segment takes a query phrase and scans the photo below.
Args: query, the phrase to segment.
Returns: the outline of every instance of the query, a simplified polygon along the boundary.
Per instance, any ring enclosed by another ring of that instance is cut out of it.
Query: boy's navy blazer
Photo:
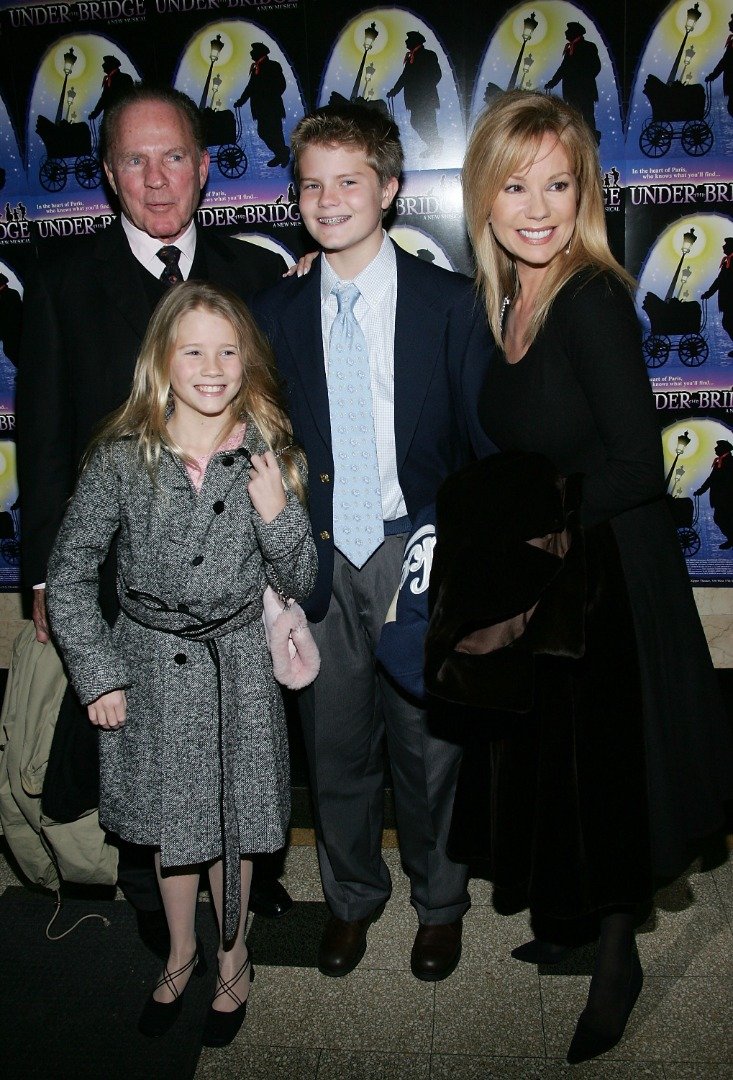
[[[486,453],[493,449],[481,430],[476,415],[476,405],[492,346],[485,313],[468,277],[441,269],[397,248],[397,292],[394,352],[394,419],[398,477],[410,516],[434,500],[441,481],[473,456],[473,452]],[[321,326],[320,267],[317,261],[308,275],[288,279],[257,295],[252,303],[253,311],[271,342],[286,391],[295,436],[308,455],[310,515],[319,558],[319,575],[313,592],[305,607],[308,617],[317,622],[325,615],[330,599],[333,569],[333,466],[328,399]]]

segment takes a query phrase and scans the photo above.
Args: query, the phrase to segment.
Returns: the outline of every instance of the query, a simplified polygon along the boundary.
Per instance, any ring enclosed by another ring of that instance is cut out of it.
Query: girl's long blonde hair
[[[547,317],[551,305],[559,290],[578,271],[585,268],[610,271],[632,290],[636,283],[613,256],[608,245],[600,167],[595,138],[579,112],[557,97],[517,90],[507,92],[495,99],[478,118],[470,139],[463,168],[463,189],[466,220],[477,263],[477,286],[483,295],[491,328],[497,342],[501,342],[503,334],[501,315],[504,299],[513,300],[519,288],[514,258],[497,242],[489,223],[491,209],[502,187],[510,176],[525,171],[535,159],[540,142],[545,134],[554,135],[567,154],[578,192],[577,217],[569,251],[553,261],[543,279],[528,329],[526,344],[531,344]]]
[[[187,281],[171,288],[156,307],[145,334],[135,368],[132,391],[126,403],[108,417],[95,435],[85,458],[101,443],[126,438],[131,440],[152,479],[156,477],[161,451],[164,447],[185,461],[188,457],[170,436],[166,422],[170,407],[170,366],[181,317],[195,310],[206,311],[229,322],[234,329],[243,369],[242,386],[230,406],[230,415],[221,433],[221,441],[225,440],[239,422],[251,420],[259,430],[268,448],[276,454],[281,462],[288,487],[305,503],[305,486],[301,475],[305,470],[305,455],[293,442],[292,427],[286,411],[271,349],[244,303],[227,289],[197,281]]]

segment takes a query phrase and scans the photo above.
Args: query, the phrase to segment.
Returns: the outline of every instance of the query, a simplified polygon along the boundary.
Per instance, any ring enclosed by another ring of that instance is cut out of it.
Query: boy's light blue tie
[[[332,446],[334,465],[333,534],[336,548],[359,569],[384,541],[384,531],[380,484],[372,408],[369,356],[364,335],[354,315],[353,308],[360,293],[354,283],[334,286],[333,291],[337,298],[338,313],[332,325],[329,342],[328,388]]]

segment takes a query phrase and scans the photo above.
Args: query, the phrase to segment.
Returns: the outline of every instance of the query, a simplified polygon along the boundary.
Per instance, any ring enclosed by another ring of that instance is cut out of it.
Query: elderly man
[[[34,588],[33,618],[38,641],[48,641],[44,588],[47,560],[67,501],[74,488],[80,458],[98,421],[127,399],[136,358],[152,310],[170,284],[192,277],[211,281],[245,297],[278,279],[286,267],[280,257],[253,245],[207,234],[193,220],[210,167],[198,110],[188,97],[170,88],[138,84],[104,111],[101,146],[104,170],[121,207],[121,217],[99,235],[53,260],[45,253],[28,281],[17,391],[19,477],[22,495],[24,583]],[[44,793],[44,806],[53,797],[55,815],[68,819],[94,806],[96,739],[71,691],[67,691],[58,721]],[[141,938],[156,952],[167,956],[166,931],[149,851],[122,844],[119,883],[137,910]],[[251,910],[273,916],[288,910],[292,902],[280,882],[261,873],[253,887]],[[117,612],[113,573],[102,573],[102,604],[110,621]]]

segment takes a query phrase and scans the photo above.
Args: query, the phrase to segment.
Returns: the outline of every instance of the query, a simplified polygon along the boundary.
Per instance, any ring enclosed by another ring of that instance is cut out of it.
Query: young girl
[[[157,873],[171,939],[169,962],[140,1015],[140,1031],[149,1036],[163,1035],[180,1013],[181,996],[191,975],[206,969],[194,924],[200,868],[207,865],[220,932],[218,983],[204,1031],[205,1045],[224,1045],[232,1040],[244,1017],[252,970],[243,935],[253,854],[283,847],[289,816],[288,746],[281,696],[274,680],[261,617],[266,584],[295,599],[306,597],[314,582],[317,558],[304,505],[304,456],[292,444],[291,428],[282,403],[269,349],[244,305],[231,293],[194,281],[172,288],[155,311],[140,351],[130,398],[106,423],[93,443],[52,553],[47,584],[50,618],[74,686],[100,733],[100,817],[105,826],[133,843],[155,847]],[[119,617],[111,631],[98,606],[98,570],[117,534]]]

